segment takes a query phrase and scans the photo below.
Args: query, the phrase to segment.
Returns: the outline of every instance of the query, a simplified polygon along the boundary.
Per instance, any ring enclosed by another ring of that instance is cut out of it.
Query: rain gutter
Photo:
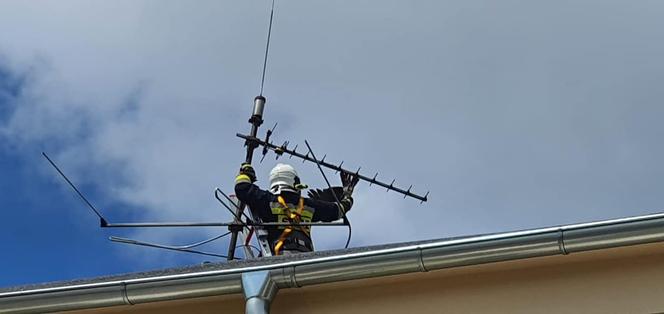
[[[664,241],[664,213],[650,215],[497,234],[434,242],[430,243],[300,260],[257,266],[113,281],[0,293],[0,313],[37,313],[138,304],[171,300],[244,293],[247,299],[251,299],[250,287],[243,288],[243,273],[259,273],[270,281],[264,283],[274,291],[286,288],[294,288],[340,281],[428,271],[456,267],[545,256],[560,255],[593,250]],[[265,300],[258,291],[253,302]]]

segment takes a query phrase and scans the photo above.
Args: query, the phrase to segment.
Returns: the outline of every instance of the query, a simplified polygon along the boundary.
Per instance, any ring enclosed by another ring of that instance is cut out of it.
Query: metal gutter
[[[664,241],[664,213],[650,215],[497,234],[377,250],[248,267],[133,279],[4,293],[0,293],[0,313],[38,313],[134,304],[199,297],[242,293],[242,273],[269,271],[271,280],[279,288],[292,288],[340,281],[435,270],[447,268],[535,257],[574,253],[592,250]]]

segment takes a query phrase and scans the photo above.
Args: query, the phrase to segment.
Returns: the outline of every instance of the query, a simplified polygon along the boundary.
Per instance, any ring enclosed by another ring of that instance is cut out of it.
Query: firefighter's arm
[[[257,185],[253,184],[256,180],[255,172],[254,171],[250,164],[244,163],[241,167],[240,171],[235,180],[235,193],[238,199],[249,206],[252,210],[254,212],[262,217],[264,217],[271,214],[269,204],[271,197],[271,193],[260,189]]]
[[[332,187],[322,190],[310,190],[308,193],[309,199],[316,204],[309,205],[317,209],[312,220],[316,221],[333,221],[344,217],[345,214],[352,208],[353,202],[352,194],[356,185],[359,181],[359,177],[354,174],[343,171],[340,174],[343,187]]]
[[[311,221],[318,222],[322,221],[325,222],[329,222],[337,220],[343,218],[343,215],[341,211],[345,212],[349,211],[352,204],[352,197],[348,197],[340,200],[341,210],[336,202],[331,202],[325,201],[309,198],[305,199],[305,204],[315,209],[314,215]]]
[[[315,208],[315,211],[313,221],[323,221],[327,222],[337,220],[344,217],[343,213],[347,213],[352,208],[353,200],[351,194],[346,191],[341,187],[334,187],[330,189],[319,190],[310,190],[308,193],[309,198],[305,200],[306,205]],[[339,204],[335,201],[339,199]]]

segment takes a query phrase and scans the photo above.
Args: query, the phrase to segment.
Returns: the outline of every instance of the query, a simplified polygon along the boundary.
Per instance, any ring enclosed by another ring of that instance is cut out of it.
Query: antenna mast
[[[266,73],[270,42],[273,21],[275,0],[272,0],[266,44],[260,87],[259,96],[255,97],[252,115],[248,121],[252,125],[250,133],[251,137],[256,137],[260,126],[264,122],[262,118],[266,100],[263,96],[264,85]],[[242,231],[242,227],[229,226],[229,230],[231,233],[230,244],[228,248],[228,260],[234,259],[235,254],[235,250],[237,246],[238,233]],[[248,140],[244,142],[247,149],[245,160],[246,163],[252,163],[254,150],[260,145],[254,141]],[[244,212],[246,205],[242,202],[240,202],[235,216],[240,217]],[[236,223],[242,223],[237,218],[233,221]]]
[[[46,153],[42,153],[51,165],[76,193],[87,206],[100,219],[100,228],[152,228],[217,227],[228,228],[228,232],[223,233],[208,239],[185,245],[168,245],[111,236],[110,241],[127,244],[225,258],[229,260],[236,259],[235,250],[240,247],[244,248],[245,258],[255,258],[252,248],[258,250],[260,256],[272,256],[272,249],[268,239],[267,227],[333,226],[332,227],[346,226],[348,230],[347,248],[351,240],[352,230],[349,219],[339,205],[343,222],[264,222],[249,209],[249,213],[245,212],[247,205],[228,195],[218,188],[214,189],[214,195],[217,201],[232,214],[233,218],[231,222],[218,221],[196,222],[179,221],[173,222],[119,222],[111,221],[104,216],[101,211],[92,204]],[[251,125],[251,129],[248,135],[239,133],[235,135],[243,140],[246,148],[245,163],[252,163],[254,152],[257,148],[262,147],[262,154],[261,163],[270,150],[275,153],[277,159],[285,153],[291,158],[295,157],[315,164],[325,180],[334,200],[327,200],[339,204],[339,200],[332,186],[324,173],[323,168],[348,173],[372,185],[376,185],[386,189],[423,202],[427,202],[429,191],[424,195],[413,193],[411,184],[407,189],[396,186],[394,179],[389,183],[377,179],[378,173],[372,176],[367,176],[360,173],[360,168],[354,171],[343,168],[343,161],[337,165],[325,161],[327,155],[323,155],[322,159],[317,159],[308,141],[304,140],[309,152],[303,153],[297,152],[297,145],[290,150],[288,140],[280,146],[274,144],[269,140],[277,125],[268,130],[264,140],[258,138],[258,130],[263,123],[263,114],[265,107],[266,99],[263,95],[267,66],[274,13],[275,0],[271,0],[271,8],[260,85],[259,95],[254,98],[252,113],[248,121]],[[230,234],[230,241],[227,255],[197,250],[199,247],[222,238]],[[259,247],[254,246],[250,242],[254,232]],[[239,246],[238,239],[242,242]]]

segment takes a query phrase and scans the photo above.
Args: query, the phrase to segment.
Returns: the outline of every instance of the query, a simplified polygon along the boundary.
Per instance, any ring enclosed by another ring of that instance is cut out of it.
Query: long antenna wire
[[[268,32],[266,43],[266,47],[265,51],[263,68],[262,71],[262,75],[259,96],[263,96],[264,85],[266,73],[267,64],[269,51],[270,42],[272,26],[273,23],[274,11],[275,0],[272,0],[271,6],[271,10],[269,23]]]

